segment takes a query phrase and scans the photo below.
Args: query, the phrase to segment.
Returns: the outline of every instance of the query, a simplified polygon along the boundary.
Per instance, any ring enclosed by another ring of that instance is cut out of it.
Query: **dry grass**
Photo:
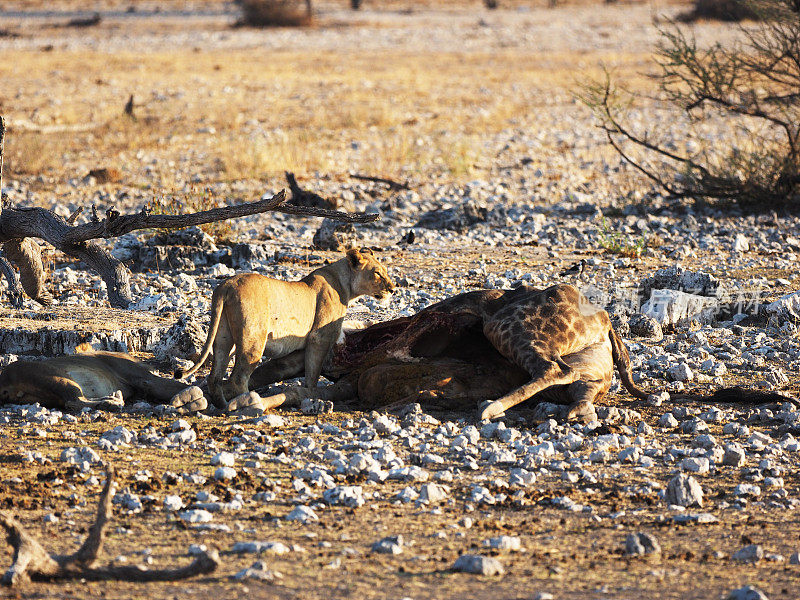
[[[8,174],[49,174],[57,178],[74,177],[66,165],[77,162],[87,168],[132,160],[148,164],[157,184],[171,181],[176,170],[165,157],[185,156],[204,175],[204,182],[279,177],[285,169],[302,175],[360,170],[395,177],[445,175],[454,180],[471,178],[497,161],[486,153],[486,141],[494,133],[513,128],[535,130],[547,106],[569,104],[577,76],[599,74],[600,60],[618,66],[636,80],[641,57],[606,53],[584,60],[576,71],[574,56],[550,54],[547,61],[518,51],[466,55],[456,52],[431,56],[392,50],[367,55],[351,52],[234,51],[209,53],[188,50],[142,56],[133,54],[12,52],[0,67],[0,75],[9,88],[49,87],[48,96],[30,96],[5,114],[45,126],[95,123],[96,129],[68,134],[24,132],[12,127],[7,138]],[[136,90],[136,121],[121,114],[129,94]],[[145,87],[140,83],[144,71],[148,78]]]
[[[130,6],[140,11],[167,10],[230,10],[230,0],[107,0],[91,2],[84,0],[7,0],[3,5],[6,10],[41,10],[46,9],[51,11],[104,9],[109,10],[127,10]],[[483,0],[383,0],[379,3],[370,3],[362,4],[362,8],[377,10],[416,10],[430,8],[451,8],[462,9],[466,7],[480,10],[484,8]],[[532,7],[551,7],[551,0],[499,0],[498,4],[501,8]],[[338,0],[315,0],[314,5],[315,9],[331,10],[349,8],[349,4]],[[557,5],[577,5],[600,4],[606,0],[558,0]],[[623,0],[631,4],[641,3],[645,0]],[[677,3],[687,3],[691,0],[677,0]]]

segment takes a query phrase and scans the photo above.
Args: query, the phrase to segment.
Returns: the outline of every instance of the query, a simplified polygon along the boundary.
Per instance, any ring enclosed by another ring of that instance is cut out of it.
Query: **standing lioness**
[[[268,359],[281,358],[305,348],[305,384],[309,389],[316,386],[326,357],[339,337],[348,302],[366,293],[383,300],[395,290],[385,267],[381,265],[369,249],[350,249],[343,259],[315,270],[298,282],[286,282],[251,273],[234,276],[217,287],[212,295],[211,320],[208,336],[199,359],[184,375],[192,375],[207,360],[213,344],[213,365],[208,380],[210,394],[216,406],[224,410],[227,406],[222,383],[230,358],[231,349],[235,347],[235,363],[229,382],[230,398],[247,392],[250,376],[263,356]]]

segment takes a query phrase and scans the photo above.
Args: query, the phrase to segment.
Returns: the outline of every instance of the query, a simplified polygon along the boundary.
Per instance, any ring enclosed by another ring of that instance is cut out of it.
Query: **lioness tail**
[[[195,364],[185,372],[176,371],[175,377],[179,379],[194,374],[205,362],[209,356],[217,333],[222,316],[223,310],[223,295],[221,286],[217,288],[212,296],[211,317],[208,334],[199,358]]]

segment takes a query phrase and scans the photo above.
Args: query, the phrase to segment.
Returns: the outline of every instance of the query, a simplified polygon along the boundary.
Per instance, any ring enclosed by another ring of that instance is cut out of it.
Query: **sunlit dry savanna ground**
[[[93,203],[131,211],[165,196],[186,210],[254,199],[285,186],[284,171],[294,171],[305,184],[330,196],[350,187],[352,172],[406,181],[428,205],[475,181],[510,205],[533,202],[547,210],[563,200],[582,198],[616,217],[653,187],[608,147],[589,110],[581,101],[582,86],[612,70],[616,80],[647,96],[652,90],[652,51],[658,25],[687,7],[663,2],[507,3],[492,12],[475,2],[367,1],[358,13],[342,2],[317,4],[314,25],[296,29],[235,27],[237,8],[221,1],[32,1],[0,2],[0,110],[7,122],[3,186],[12,202],[57,208],[63,215]],[[332,433],[297,431],[300,426],[362,418],[359,412],[310,417],[284,411],[288,423],[275,429],[239,425],[237,419],[188,417],[199,437],[194,447],[169,450],[134,447],[107,455],[119,468],[121,482],[146,499],[141,514],[116,508],[106,548],[109,560],[163,564],[188,563],[188,545],[202,543],[222,550],[222,565],[215,574],[183,583],[35,583],[1,593],[20,598],[434,598],[534,598],[540,591],[559,599],[629,598],[716,599],[745,584],[759,585],[772,598],[799,598],[799,571],[787,558],[800,547],[800,524],[795,510],[762,503],[724,511],[716,505],[738,480],[732,472],[703,480],[709,510],[720,519],[709,525],[679,526],[647,482],[656,478],[663,487],[674,467],[660,463],[646,472],[631,464],[606,465],[591,493],[549,473],[514,498],[494,505],[472,506],[456,479],[449,499],[436,508],[392,502],[392,495],[408,484],[394,481],[380,488],[381,497],[360,508],[319,507],[320,521],[303,525],[281,519],[293,506],[294,445],[312,434],[319,452],[337,443]],[[87,475],[58,461],[62,450],[116,427],[167,431],[174,419],[110,414],[97,419],[48,426],[13,421],[0,425],[0,507],[12,512],[50,547],[67,550],[85,533],[100,487],[86,483]],[[560,248],[532,245],[477,247],[457,237],[417,252],[386,248],[395,275],[411,275],[420,289],[439,286],[483,260],[492,273],[568,266],[578,257],[604,255],[594,242]],[[275,501],[248,503],[242,510],[214,516],[229,529],[198,532],[161,509],[164,495],[179,494],[187,504],[202,488],[228,501],[240,492],[248,502],[257,491],[276,491]],[[229,578],[256,558],[228,552],[236,541],[278,540],[295,550],[263,559],[283,576],[273,582],[234,581]],[[262,457],[231,484],[214,483],[209,457],[220,449],[236,449],[247,429],[250,442],[262,444]],[[450,572],[454,559],[467,552],[499,555],[507,574],[489,577]],[[625,534],[636,531],[654,532],[663,547],[657,558],[633,559],[622,556]],[[730,562],[730,554],[750,540],[787,559],[750,565]],[[743,265],[732,277],[787,278],[797,288],[792,265],[770,263],[769,268]],[[702,22],[692,26],[700,45],[737,36],[734,26]],[[240,239],[268,239],[264,218],[232,223],[225,235]],[[619,269],[635,279],[673,261],[652,252]],[[519,535],[525,552],[501,553],[484,548],[483,541],[497,535]],[[399,556],[371,554],[370,543],[398,532],[407,540]],[[596,516],[554,508],[550,500],[562,496],[593,505]],[[634,119],[656,122],[660,101],[645,98]],[[498,493],[503,469],[487,467],[482,484]],[[161,479],[165,472],[203,474],[206,484]],[[687,267],[707,266],[710,255],[699,248],[683,262]],[[85,176],[97,167],[119,171],[108,184]],[[70,19],[90,17],[97,10],[102,20],[91,27],[68,26]],[[693,434],[664,433],[664,444],[689,444]],[[636,406],[651,426],[666,409]],[[51,464],[20,462],[27,451],[40,452]],[[794,496],[800,482],[795,469],[782,474]],[[307,255],[308,237],[300,230],[296,250]],[[356,193],[356,208],[363,209],[376,198]],[[603,425],[605,433],[626,433],[622,423]],[[626,407],[631,398],[620,392],[608,401]],[[486,279],[483,272],[466,278],[473,288]],[[443,414],[441,420],[473,419],[475,415]],[[316,266],[333,253],[318,253],[308,266]],[[348,483],[374,489],[356,475]],[[0,564],[10,564],[11,553],[2,549]],[[133,118],[122,111],[132,95]],[[712,423],[710,433],[721,436],[721,425]],[[658,128],[680,128],[680,123],[664,122]]]

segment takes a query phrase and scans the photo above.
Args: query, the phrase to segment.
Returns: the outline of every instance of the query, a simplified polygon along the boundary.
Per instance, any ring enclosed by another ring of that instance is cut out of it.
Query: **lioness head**
[[[370,295],[379,300],[388,299],[394,291],[394,286],[388,274],[386,267],[378,262],[372,251],[368,248],[357,249],[353,248],[347,251],[347,259],[353,273],[351,280],[351,290],[358,295]]]

